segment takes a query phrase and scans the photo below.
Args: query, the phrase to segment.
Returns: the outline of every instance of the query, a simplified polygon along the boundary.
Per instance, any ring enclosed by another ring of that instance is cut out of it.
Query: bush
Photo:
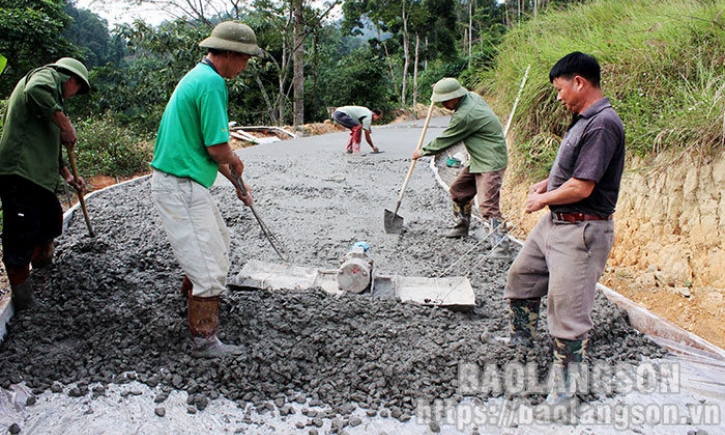
[[[110,113],[106,113],[101,119],[88,119],[75,123],[78,139],[75,149],[76,160],[79,172],[84,176],[105,175],[116,177],[126,177],[149,171],[148,167],[153,155],[153,144],[151,136],[147,133],[138,133],[129,127],[120,125]]]

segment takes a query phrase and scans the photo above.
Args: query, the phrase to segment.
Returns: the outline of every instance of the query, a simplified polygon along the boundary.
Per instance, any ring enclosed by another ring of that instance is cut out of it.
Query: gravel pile
[[[336,150],[337,165],[318,165],[331,158],[329,151],[301,153],[273,159],[251,151],[243,156],[248,168],[245,176],[254,188],[257,210],[289,250],[294,265],[335,268],[354,241],[367,240],[378,273],[418,276],[459,275],[468,275],[477,295],[476,307],[467,313],[362,295],[331,296],[319,289],[279,291],[229,291],[222,301],[220,339],[247,348],[242,355],[219,360],[197,360],[188,355],[185,299],[180,295],[181,273],[150,201],[150,180],[142,179],[95,194],[87,201],[97,238],[89,238],[80,211],[71,221],[65,234],[57,240],[55,264],[51,269],[32,271],[38,302],[34,309],[14,315],[8,326],[8,334],[0,349],[0,387],[24,382],[37,393],[47,390],[79,395],[103,394],[103,385],[137,380],[150,386],[189,392],[188,406],[201,411],[219,395],[284,415],[300,405],[329,407],[327,418],[349,415],[356,407],[366,408],[370,416],[379,414],[405,420],[413,414],[417,399],[458,399],[458,363],[535,363],[543,375],[548,370],[552,352],[543,316],[536,348],[528,350],[504,348],[481,341],[482,333],[505,334],[508,314],[502,294],[508,268],[518,247],[509,241],[509,257],[484,258],[491,245],[474,237],[455,242],[436,237],[436,231],[448,224],[448,198],[425,169],[416,170],[401,213],[410,229],[400,236],[386,235],[382,226],[383,208],[396,204],[394,187],[402,180],[405,163],[385,155],[341,157]],[[661,357],[663,351],[629,326],[625,314],[600,296],[594,316],[596,324],[591,336],[590,358],[614,363]],[[211,188],[232,234],[232,276],[250,259],[279,262],[248,211],[234,196],[230,185],[223,183]],[[542,396],[534,394],[525,399],[536,403]]]

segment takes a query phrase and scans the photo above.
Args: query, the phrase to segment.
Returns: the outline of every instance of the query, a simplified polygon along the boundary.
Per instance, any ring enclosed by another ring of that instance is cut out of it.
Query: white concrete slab
[[[475,295],[468,279],[464,277],[431,278],[425,277],[409,277],[393,275],[373,277],[373,294],[385,297],[393,296],[402,301],[413,302],[428,305],[463,307],[475,307]],[[279,290],[286,289],[301,290],[319,287],[331,294],[338,294],[342,292],[338,287],[336,270],[324,270],[315,268],[263,262],[255,260],[249,260],[237,275],[230,279],[228,284],[232,287],[251,288],[271,290]]]
[[[471,307],[475,306],[475,294],[470,284],[469,280],[465,277],[450,277],[436,278],[395,276],[394,279],[395,288],[397,297],[402,301],[411,301],[426,305],[431,305],[465,307]]]

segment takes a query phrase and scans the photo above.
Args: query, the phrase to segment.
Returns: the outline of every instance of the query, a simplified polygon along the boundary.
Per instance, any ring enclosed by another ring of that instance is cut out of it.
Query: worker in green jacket
[[[54,239],[62,233],[62,209],[55,194],[59,174],[70,184],[80,191],[84,188],[85,182],[82,177],[76,178],[63,162],[61,155],[62,145],[71,151],[77,140],[75,128],[64,112],[64,101],[74,95],[88,93],[90,89],[87,69],[79,60],[66,57],[54,63],[32,70],[18,82],[8,101],[0,143],[0,197],[3,207],[3,260],[11,287],[14,309],[20,310],[30,307],[34,302],[32,283],[30,279],[30,266],[43,267],[52,263]]]
[[[501,124],[496,116],[485,100],[477,94],[466,90],[455,78],[444,78],[435,84],[431,98],[431,102],[439,102],[447,109],[454,111],[449,124],[442,134],[413,154],[412,159],[418,159],[423,156],[436,155],[462,142],[469,156],[469,163],[460,172],[450,187],[449,191],[453,204],[455,222],[453,228],[444,234],[445,237],[458,238],[467,236],[470,225],[472,202],[477,195],[479,210],[482,218],[488,222],[497,242],[503,238],[503,218],[500,208],[500,190],[508,160],[506,144]]]

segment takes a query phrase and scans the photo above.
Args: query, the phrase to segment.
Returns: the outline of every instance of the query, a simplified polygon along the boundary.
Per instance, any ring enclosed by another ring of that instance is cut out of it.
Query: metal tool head
[[[403,232],[404,226],[404,218],[391,211],[386,209],[384,216],[384,224],[385,232],[389,234],[399,234]]]

